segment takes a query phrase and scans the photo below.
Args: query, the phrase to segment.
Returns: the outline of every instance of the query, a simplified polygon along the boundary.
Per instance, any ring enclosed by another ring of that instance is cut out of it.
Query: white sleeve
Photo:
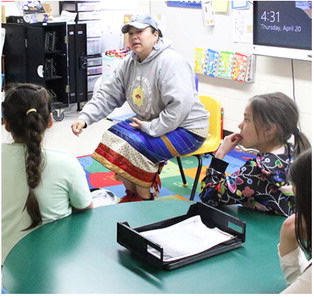
[[[280,293],[283,294],[311,294],[312,292],[312,266],[311,264],[296,280],[284,290]]]
[[[280,261],[281,268],[284,274],[286,282],[288,285],[295,281],[299,275],[300,276],[303,272],[304,270],[309,264],[309,263],[301,249],[299,247],[297,248],[293,251],[286,255],[282,257],[280,254],[279,247],[279,243],[277,247],[278,249],[278,253]]]

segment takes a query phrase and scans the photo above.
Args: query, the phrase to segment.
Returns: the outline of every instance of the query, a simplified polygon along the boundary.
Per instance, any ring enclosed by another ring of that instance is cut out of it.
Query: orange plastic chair
[[[209,122],[209,130],[208,135],[205,141],[201,147],[197,150],[189,154],[183,155],[176,157],[178,165],[180,170],[182,181],[184,186],[188,186],[185,176],[181,160],[181,158],[189,156],[195,156],[198,160],[198,165],[190,197],[190,200],[194,200],[194,198],[199,180],[202,167],[202,155],[211,153],[215,152],[218,148],[220,144],[221,140],[221,130],[222,126],[221,115],[221,106],[220,102],[213,98],[209,96],[203,95],[199,96],[201,102],[210,113]]]

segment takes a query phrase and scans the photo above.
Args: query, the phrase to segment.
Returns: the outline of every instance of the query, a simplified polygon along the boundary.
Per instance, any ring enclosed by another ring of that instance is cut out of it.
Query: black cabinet
[[[86,54],[87,78],[87,95],[85,100],[89,100],[92,96],[95,84],[98,78],[102,76],[102,56],[101,52],[102,48],[102,34],[101,9],[102,5],[101,1],[60,1],[59,4],[60,14],[64,10],[77,13],[75,21],[79,25],[86,24],[86,42],[87,50]]]
[[[61,109],[68,106],[69,101],[68,88],[68,81],[66,23],[62,22],[56,23],[37,23],[33,24],[21,23],[7,23],[2,25],[6,30],[6,34],[4,46],[5,64],[5,71],[6,83],[15,82],[26,82],[35,83],[46,87],[53,97],[53,105],[55,109]]]
[[[70,103],[77,102],[77,110],[81,110],[81,103],[86,102],[87,96],[87,51],[86,28],[86,24],[69,24],[67,28],[68,28],[68,59],[69,81],[69,97]]]

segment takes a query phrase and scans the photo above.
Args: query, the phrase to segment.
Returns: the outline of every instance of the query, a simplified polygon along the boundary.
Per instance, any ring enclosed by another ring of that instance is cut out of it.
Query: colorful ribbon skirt
[[[114,125],[104,132],[101,143],[98,146],[93,155],[93,158],[118,175],[134,183],[139,186],[147,188],[152,187],[157,191],[160,186],[159,174],[161,170],[162,166],[165,161],[177,156],[187,154],[197,150],[206,139],[183,128],[179,128],[160,137],[153,137],[130,125],[131,120],[126,120]]]

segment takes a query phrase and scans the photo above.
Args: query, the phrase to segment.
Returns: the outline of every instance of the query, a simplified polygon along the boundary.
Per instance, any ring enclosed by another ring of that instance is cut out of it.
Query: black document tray
[[[245,242],[246,223],[228,214],[201,202],[197,202],[196,204],[191,205],[187,213],[187,214],[175,217],[155,223],[132,229],[127,222],[117,222],[117,242],[121,245],[125,247],[140,258],[146,262],[164,269],[170,270],[213,256],[242,246],[242,242]],[[207,227],[212,228],[216,227],[236,237],[199,253],[179,259],[171,261],[163,261],[163,247],[143,237],[140,232],[168,227],[196,215],[200,215],[202,221]],[[160,258],[157,257],[148,252],[148,246],[157,250],[160,254]]]

